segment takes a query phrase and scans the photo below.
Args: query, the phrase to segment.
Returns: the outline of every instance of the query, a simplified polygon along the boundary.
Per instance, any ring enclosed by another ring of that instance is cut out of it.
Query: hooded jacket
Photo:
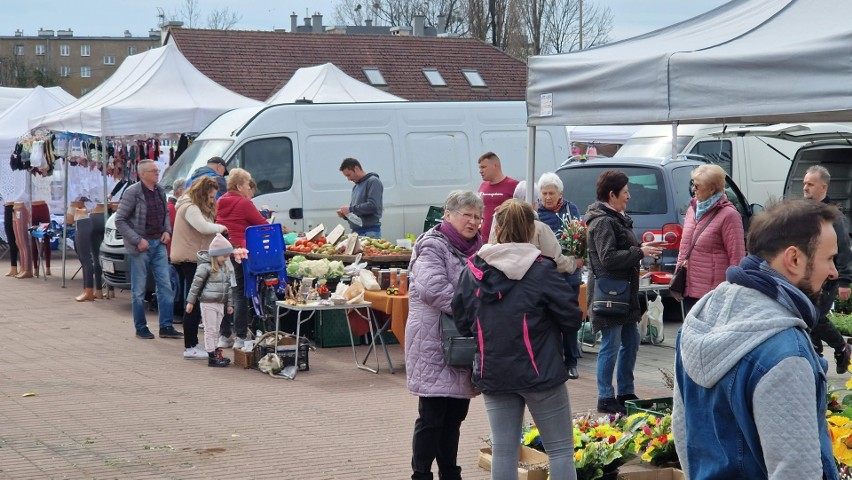
[[[466,399],[474,397],[476,392],[471,381],[471,369],[448,366],[444,360],[441,338],[440,318],[442,313],[452,314],[451,302],[460,274],[464,268],[466,257],[450,243],[444,235],[433,227],[416,240],[409,267],[409,311],[405,329],[405,360],[408,389],[412,394],[423,397],[448,397]]]
[[[588,292],[594,292],[595,276],[623,279],[630,281],[630,309],[627,315],[620,317],[611,317],[599,315],[588,309],[594,330],[632,323],[638,323],[641,317],[638,292],[639,263],[644,256],[632,228],[633,223],[630,217],[617,212],[599,201],[589,206],[586,216],[590,268],[593,273],[588,280]],[[590,306],[594,295],[590,294],[587,299]]]
[[[815,354],[807,333],[805,321],[773,299],[754,289],[724,282],[695,304],[685,320],[677,341],[673,419],[673,434],[677,439],[676,448],[682,465],[689,479],[837,479],[837,474],[825,418],[827,389],[825,372],[828,364]]]
[[[377,174],[371,172],[358,180],[352,190],[350,205],[350,211],[362,219],[362,226],[356,226],[350,222],[350,226],[353,230],[357,228],[362,229],[370,227],[379,227],[383,209],[383,185]]]
[[[231,279],[234,269],[229,260],[215,272],[212,271],[211,259],[207,251],[200,251],[197,253],[198,261],[198,266],[186,299],[187,303],[218,303],[223,304],[227,307],[233,307],[233,303],[231,283]]]
[[[741,215],[723,193],[721,198],[706,211],[697,223],[695,219],[696,200],[693,198],[687,211],[677,263],[678,267],[682,265],[693,243],[693,237],[701,231],[690,256],[690,261],[687,266],[687,275],[685,297],[700,298],[725,280],[725,273],[728,267],[738,265],[745,255],[744,234]]]
[[[474,359],[473,382],[483,393],[491,394],[529,390],[547,390],[568,381],[568,373],[563,362],[562,335],[576,335],[581,324],[582,312],[565,290],[571,289],[551,259],[543,257],[536,247],[528,243],[483,245],[478,254],[467,261],[467,267],[461,275],[453,300],[453,316],[460,334],[477,338],[477,353]]]

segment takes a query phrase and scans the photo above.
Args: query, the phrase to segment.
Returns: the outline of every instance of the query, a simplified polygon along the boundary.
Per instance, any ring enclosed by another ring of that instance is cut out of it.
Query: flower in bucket
[[[587,257],[587,228],[584,221],[576,219],[569,219],[568,216],[564,215],[560,217],[561,227],[557,233],[557,238],[564,254],[580,259]]]
[[[627,429],[633,433],[634,452],[639,455],[642,460],[656,465],[660,465],[678,461],[674,440],[671,430],[671,414],[658,417],[647,413],[641,412],[630,416],[627,420]]]

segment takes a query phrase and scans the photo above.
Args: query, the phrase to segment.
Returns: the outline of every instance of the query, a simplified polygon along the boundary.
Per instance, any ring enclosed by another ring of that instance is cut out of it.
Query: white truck
[[[497,101],[493,102],[415,102],[316,104],[288,104],[238,109],[223,114],[206,127],[163,177],[160,184],[169,190],[175,179],[188,177],[211,157],[218,156],[226,160],[229,168],[240,167],[249,171],[257,183],[256,206],[267,205],[275,214],[276,221],[295,231],[307,231],[322,223],[329,229],[340,223],[347,226],[335,213],[340,207],[348,204],[353,186],[339,170],[342,159],[349,157],[358,159],[366,172],[377,172],[384,186],[382,236],[391,241],[422,232],[429,206],[442,206],[449,192],[456,189],[477,190],[481,182],[477,161],[481,154],[490,151],[499,154],[506,175],[520,179],[526,176],[528,133],[525,101]],[[565,127],[538,128],[536,144],[536,178],[546,171],[553,171],[570,153]],[[114,272],[105,274],[108,282],[116,286],[129,285],[122,244],[109,220],[100,256]]]
[[[783,139],[757,136],[729,134],[730,130],[741,128],[741,125],[699,124],[678,125],[677,134],[677,148],[679,153],[702,155],[723,168],[739,187],[749,202],[765,206],[771,199],[780,199],[784,192],[784,185],[792,159],[799,145]],[[667,125],[644,126],[634,133],[614,156],[619,157],[665,157],[671,155],[672,143],[671,126]]]

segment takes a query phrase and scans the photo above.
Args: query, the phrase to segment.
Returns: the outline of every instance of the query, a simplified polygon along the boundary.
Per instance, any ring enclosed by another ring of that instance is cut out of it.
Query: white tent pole
[[[107,139],[106,135],[103,135],[102,140],[102,167],[103,189],[104,217],[104,225],[106,225],[109,215],[109,205],[107,197],[107,172],[108,158]],[[102,273],[102,284],[95,287],[102,291],[105,285],[105,281]],[[98,257],[95,261],[101,261]]]
[[[677,139],[678,121],[672,121],[672,135],[671,133],[672,140],[672,148],[671,146],[672,158],[673,160],[677,158],[678,153],[677,143]]]
[[[535,176],[535,155],[536,133],[536,126],[528,127],[528,158],[527,171],[526,200],[530,205],[534,205],[533,198],[534,200]]]
[[[67,255],[66,251],[67,233],[67,219],[69,204],[68,194],[69,178],[68,179],[70,164],[66,157],[65,161],[64,184],[63,188],[64,192],[63,209],[63,222],[62,245],[62,273],[61,288],[66,288],[66,263]]]

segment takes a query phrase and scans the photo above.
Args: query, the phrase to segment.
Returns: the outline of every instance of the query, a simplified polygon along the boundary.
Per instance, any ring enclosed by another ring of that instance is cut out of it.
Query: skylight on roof
[[[423,72],[432,87],[446,87],[447,84],[437,69],[423,69]]]
[[[386,81],[381,73],[378,68],[364,68],[363,71],[371,85],[376,86],[386,86],[387,82]]]
[[[462,72],[471,87],[487,87],[487,86],[484,80],[481,76],[478,71],[474,70],[463,70]]]

